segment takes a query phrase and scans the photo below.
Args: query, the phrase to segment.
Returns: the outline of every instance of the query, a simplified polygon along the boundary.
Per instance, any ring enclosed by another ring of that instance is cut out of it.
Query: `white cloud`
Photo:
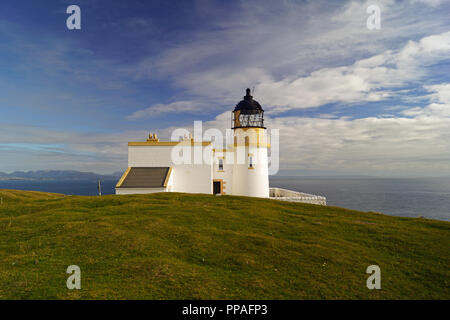
[[[122,132],[114,134],[98,133],[84,134],[59,130],[52,130],[36,126],[0,124],[0,148],[7,148],[8,152],[0,152],[1,171],[25,170],[66,169],[71,169],[85,171],[95,171],[101,173],[110,173],[127,166],[127,143],[140,137],[145,138],[148,132],[141,130]]]
[[[411,0],[411,2],[412,4],[417,3],[421,3],[434,7],[436,7],[449,0]]]
[[[264,102],[264,106],[268,112],[274,114],[295,109],[300,109],[316,107],[329,103],[346,103],[379,101],[389,98],[404,86],[422,79],[427,75],[427,67],[438,62],[448,60],[450,55],[450,31],[441,34],[425,37],[417,41],[409,41],[404,47],[397,51],[388,50],[378,55],[356,61],[353,65],[331,68],[323,68],[301,77],[285,77],[277,81],[262,68],[244,68],[242,72],[233,73],[225,68],[216,68],[210,72],[189,74],[182,80],[194,87],[200,87],[204,89],[204,93],[213,95],[217,92],[224,96],[221,101],[230,104],[236,101],[234,97],[236,92],[242,92],[242,88],[258,78],[257,91],[258,99]],[[197,110],[203,106],[197,102],[180,101],[167,105],[160,104],[134,113],[130,118],[134,119],[145,116],[155,115],[163,112],[192,111]]]
[[[443,104],[447,104],[450,105],[450,83],[445,83],[447,84],[431,85],[425,86],[425,87],[429,92],[433,92],[431,95],[432,100],[435,101],[439,102]]]
[[[425,89],[430,92],[429,98],[432,103],[424,108],[416,107],[404,110],[403,114],[407,116],[426,118],[433,117],[446,118],[450,118],[450,83],[444,83],[446,84],[433,85],[425,86]]]
[[[312,118],[281,118],[273,119],[271,127],[280,129],[281,138],[281,158],[280,162],[284,168],[310,170],[329,170],[337,172],[354,172],[387,176],[392,175],[450,175],[450,142],[448,138],[450,134],[450,119],[429,115],[410,118],[395,117],[391,118],[378,118],[372,117],[354,120],[344,119],[333,120]]]
[[[327,119],[292,117],[270,119],[269,127],[279,128],[281,136],[281,162],[286,168],[293,169],[315,170],[319,169],[346,172],[355,172],[388,176],[392,175],[405,176],[446,176],[450,175],[450,83],[444,83],[425,87],[430,93],[428,97],[430,102],[427,106],[408,109],[402,113],[406,116],[388,117],[370,117],[358,119]]]
[[[418,19],[418,6],[413,3],[385,0],[376,2],[382,8],[382,29],[376,32],[366,29],[367,7],[373,1],[319,2],[298,3],[292,0],[274,4],[259,1],[242,2],[240,11],[215,19],[215,30],[203,30],[161,52],[160,57],[150,57],[140,62],[131,72],[152,78],[160,76],[170,77],[175,85],[198,97],[211,97],[217,100],[231,103],[239,97],[243,88],[256,86],[258,97],[262,93],[265,100],[276,107],[303,108],[341,99],[346,102],[362,99],[369,101],[379,100],[390,95],[389,91],[376,92],[378,83],[366,78],[365,71],[369,68],[371,80],[375,77],[392,85],[403,83],[408,77],[408,55],[426,55],[426,51],[416,52],[429,46],[434,53],[445,49],[425,43],[412,43],[411,47],[406,46],[402,53],[404,57],[398,56],[399,62],[393,61],[394,66],[384,65],[391,49],[396,53],[411,39],[418,39],[428,34],[448,31],[446,20],[438,9],[420,6],[420,15],[430,17],[426,19]],[[375,55],[380,59],[372,66],[351,65],[355,62]],[[413,70],[412,79],[420,70]]]
[[[197,101],[191,101],[187,100],[185,101],[178,101],[167,104],[156,104],[144,109],[133,112],[131,115],[127,116],[127,120],[133,120],[144,119],[166,113],[186,113],[199,111],[203,109],[208,106],[205,102]]]
[[[334,68],[327,68],[312,72],[309,76],[292,79],[286,79],[275,81],[266,78],[259,85],[261,99],[267,104],[274,107],[273,112],[285,111],[293,109],[314,107],[333,102],[350,103],[360,101],[377,101],[385,99],[395,93],[391,90],[422,79],[427,72],[426,67],[437,62],[448,60],[450,55],[450,31],[442,34],[426,37],[417,42],[410,41],[398,52],[387,51],[382,54],[366,59],[360,60],[349,66]]]

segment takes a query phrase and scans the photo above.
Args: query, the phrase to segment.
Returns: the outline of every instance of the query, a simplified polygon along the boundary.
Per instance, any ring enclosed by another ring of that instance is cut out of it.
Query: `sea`
[[[270,180],[270,186],[283,188],[327,197],[327,205],[341,207],[363,211],[379,212],[395,216],[410,217],[422,217],[441,220],[450,221],[450,178],[369,178],[353,177],[349,178],[335,177],[288,177],[272,176]],[[61,193],[69,195],[98,195],[97,181],[42,181],[8,180],[0,182],[0,189],[7,189],[30,190]],[[102,185],[102,194],[113,194],[117,180],[103,180]]]

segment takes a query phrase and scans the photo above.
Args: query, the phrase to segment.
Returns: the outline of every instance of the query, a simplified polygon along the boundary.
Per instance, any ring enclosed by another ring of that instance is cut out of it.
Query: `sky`
[[[247,87],[254,88],[253,96],[264,107],[267,128],[280,130],[280,175],[368,175],[384,177],[438,177],[450,175],[450,0],[311,1],[220,1],[206,0],[188,1],[44,0],[38,1],[2,0],[0,4],[0,171],[65,169],[111,173],[127,168],[127,141],[145,141],[149,132],[156,132],[162,140],[168,140],[176,128],[192,128],[195,120],[202,120],[205,126],[224,130],[230,127],[231,112],[244,95]],[[81,30],[68,30],[66,8],[74,3],[81,8]],[[380,29],[368,29],[369,5],[380,7]]]

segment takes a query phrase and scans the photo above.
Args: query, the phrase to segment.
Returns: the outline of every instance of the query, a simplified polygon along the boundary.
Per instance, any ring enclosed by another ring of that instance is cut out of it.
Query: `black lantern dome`
[[[264,119],[263,117],[264,111],[259,103],[251,96],[249,87],[246,90],[246,96],[244,96],[244,100],[240,101],[236,106],[233,112],[232,127],[233,129],[238,128],[247,128],[251,127],[258,128],[264,128]]]

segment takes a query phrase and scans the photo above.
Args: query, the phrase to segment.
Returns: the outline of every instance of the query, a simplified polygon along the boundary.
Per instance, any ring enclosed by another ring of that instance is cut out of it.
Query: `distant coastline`
[[[84,172],[73,170],[39,170],[37,171],[16,171],[9,174],[8,173],[0,172],[0,181],[69,181],[67,180],[76,181],[107,180],[112,180],[120,178],[122,172],[117,172],[110,174],[99,174],[92,172]]]

